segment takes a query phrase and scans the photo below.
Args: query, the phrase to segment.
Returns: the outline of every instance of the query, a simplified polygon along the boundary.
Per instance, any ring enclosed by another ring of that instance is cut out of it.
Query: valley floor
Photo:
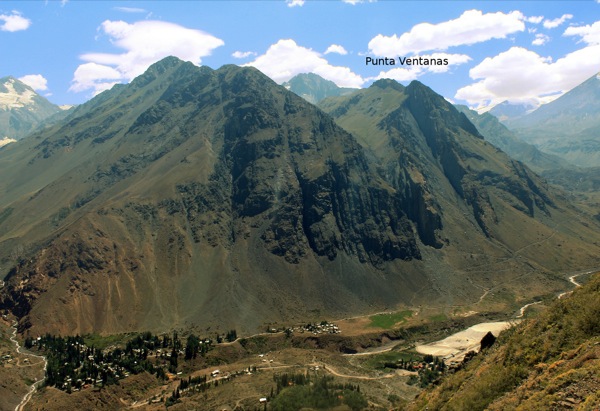
[[[260,399],[273,397],[274,377],[285,373],[333,377],[338,384],[358,384],[371,409],[398,409],[421,393],[419,369],[427,366],[423,361],[423,354],[449,355],[445,352],[423,350],[453,339],[452,348],[464,355],[467,350],[477,348],[481,332],[498,331],[511,324],[504,322],[490,324],[490,320],[507,319],[506,315],[466,311],[455,316],[437,315],[422,316],[415,310],[395,313],[385,313],[342,320],[336,323],[343,332],[339,334],[321,334],[297,331],[288,335],[284,332],[266,333],[238,339],[234,342],[217,344],[204,358],[180,363],[177,373],[164,382],[145,372],[119,380],[118,384],[101,387],[88,387],[70,394],[52,387],[46,387],[35,393],[24,409],[29,410],[59,410],[134,409],[165,410],[165,403],[178,391],[179,399],[168,407],[173,410],[253,410],[261,407]],[[2,350],[10,353],[11,361],[4,361],[0,368],[0,390],[4,390],[0,409],[12,410],[25,400],[32,384],[43,375],[44,362],[17,352],[11,339],[12,329],[6,319],[2,326]],[[545,304],[541,303],[524,305],[513,317],[520,317]],[[570,282],[576,287],[587,278],[588,271],[570,275]],[[191,381],[200,377],[207,378],[204,386],[191,384],[182,389],[182,382]],[[409,370],[391,366],[391,364],[414,362],[415,368]],[[467,328],[478,335],[463,336]],[[459,361],[457,355],[448,361]]]

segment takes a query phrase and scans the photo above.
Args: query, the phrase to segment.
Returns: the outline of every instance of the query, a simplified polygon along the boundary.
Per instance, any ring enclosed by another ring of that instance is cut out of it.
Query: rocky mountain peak
[[[468,133],[479,138],[483,139],[476,127],[472,124],[464,114],[460,112],[450,103],[430,88],[419,81],[413,80],[406,88],[406,93],[408,98],[406,103],[424,131],[437,128],[441,129],[454,130],[463,129]]]
[[[288,81],[282,84],[285,88],[293,92],[313,104],[315,104],[328,97],[346,95],[358,90],[351,88],[338,87],[333,81],[327,80],[314,73],[302,73],[295,76]]]
[[[38,94],[29,86],[17,79],[11,76],[0,78],[0,139],[6,142],[21,139],[31,132],[46,119],[62,110],[59,107],[51,103],[46,99]]]
[[[33,89],[17,79],[11,76],[0,79],[0,110],[10,110],[24,107],[33,103],[33,98],[36,94]]]
[[[399,83],[393,80],[389,79],[381,79],[376,81],[369,87],[373,87],[382,89],[391,88],[398,91],[403,92],[405,89],[405,87]]]

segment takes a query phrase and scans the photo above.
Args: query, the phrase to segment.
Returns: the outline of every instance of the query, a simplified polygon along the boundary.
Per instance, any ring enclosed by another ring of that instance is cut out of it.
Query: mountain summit
[[[486,286],[500,288],[508,295],[547,292],[563,286],[553,271],[587,264],[598,255],[596,223],[575,214],[532,173],[485,142],[468,119],[423,84],[413,83],[405,90],[396,83],[380,84],[342,99],[331,111],[343,128],[330,116],[254,69],[227,65],[215,71],[170,57],[155,64],[128,85],[117,85],[72,111],[66,119],[0,151],[0,260],[6,276],[0,304],[20,317],[20,331],[35,334],[48,331],[66,334],[94,332],[109,333],[197,326],[254,331],[268,322],[302,321],[316,316],[328,318],[428,302],[449,306],[476,303]]]
[[[281,85],[293,92],[311,103],[315,104],[328,97],[335,96],[340,96],[347,95],[359,89],[351,88],[343,88],[339,87],[333,82],[325,79],[313,73],[305,73],[297,75]]]

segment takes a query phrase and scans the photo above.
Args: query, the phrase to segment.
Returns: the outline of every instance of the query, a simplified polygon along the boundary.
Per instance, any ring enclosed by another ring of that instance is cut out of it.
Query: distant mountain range
[[[0,291],[0,307],[18,315],[21,333],[111,333],[197,326],[253,332],[270,322],[288,323],[314,317],[331,318],[425,304],[455,309],[475,306],[493,288],[487,307],[492,310],[511,309],[516,301],[564,288],[564,281],[555,273],[596,265],[600,254],[600,223],[571,205],[529,169],[487,142],[466,116],[432,90],[416,81],[405,87],[392,80],[379,80],[367,89],[321,100],[319,109],[256,70],[229,65],[214,70],[167,57],[127,85],[117,85],[69,112],[66,118],[0,150],[0,264],[7,284]]]
[[[537,110],[520,117],[505,121],[505,124],[521,138],[527,142],[533,144],[541,150],[559,156],[574,165],[584,167],[600,167],[600,74],[593,76],[561,97],[547,104],[540,106]]]
[[[21,139],[37,128],[43,121],[56,114],[62,112],[61,108],[51,103],[46,99],[38,94],[30,87],[19,80],[11,76],[0,78],[0,146]]]
[[[526,164],[536,172],[541,173],[548,170],[567,169],[576,169],[569,162],[556,155],[549,154],[542,151],[533,145],[525,142],[506,127],[490,112],[479,114],[475,111],[463,105],[454,105],[458,110],[465,114],[470,121],[474,124],[486,140],[502,150],[514,159],[521,161]]]
[[[516,104],[505,101],[491,108],[488,112],[498,118],[502,122],[507,124],[514,120],[518,119],[535,110],[538,107],[528,104]]]
[[[299,74],[281,85],[298,95],[311,103],[315,104],[328,97],[347,95],[358,90],[353,88],[343,88],[339,87],[333,82],[325,79],[313,73],[307,73],[303,74]]]
[[[486,139],[516,159],[524,162],[538,172],[564,170],[574,170],[578,167],[600,167],[599,141],[600,131],[600,74],[589,79],[560,98],[537,109],[531,104],[516,104],[506,101],[497,105],[486,113],[478,114],[464,106],[456,105],[480,129],[485,129],[482,133]],[[315,105],[326,98],[348,95],[359,90],[341,88],[315,74],[299,74],[282,85]],[[567,126],[573,123],[578,123],[576,127]]]

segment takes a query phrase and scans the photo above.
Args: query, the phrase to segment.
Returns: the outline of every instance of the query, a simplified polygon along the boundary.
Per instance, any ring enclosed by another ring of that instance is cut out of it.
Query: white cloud
[[[600,21],[597,21],[591,25],[575,27],[572,26],[567,28],[563,34],[563,36],[580,36],[584,42],[590,45],[596,45],[600,44]]]
[[[146,10],[141,8],[127,7],[114,7],[115,10],[128,13],[145,13],[148,11]]]
[[[19,78],[19,80],[29,86],[33,89],[37,91],[44,91],[48,89],[47,84],[47,79],[42,76],[43,75],[37,74],[29,74],[31,75],[26,75]]]
[[[297,74],[311,72],[319,75],[328,80],[332,81],[341,87],[360,87],[365,81],[361,76],[353,72],[347,67],[337,66],[333,66],[317,52],[307,48],[297,45],[295,41],[290,39],[282,39],[269,47],[265,54],[259,56],[253,61],[245,65],[255,67],[279,83],[287,81]]]
[[[408,68],[404,68],[404,66],[391,69],[387,71],[381,71],[378,76],[367,79],[369,80],[388,79],[392,79],[400,82],[404,82],[411,81],[416,79],[420,76],[424,74],[424,70],[423,66],[411,66]]]
[[[472,68],[469,73],[471,78],[479,81],[458,90],[455,97],[477,107],[483,107],[497,104],[505,100],[514,101],[527,101],[541,103],[547,100],[549,96],[556,98],[598,72],[600,65],[600,45],[592,45],[568,54],[554,62],[550,57],[543,57],[534,52],[521,47],[514,47],[493,57],[486,58],[478,65]]]
[[[535,24],[537,24],[541,23],[544,18],[543,16],[532,16],[525,18],[525,21]]]
[[[237,59],[241,59],[246,58],[250,56],[256,56],[257,54],[256,52],[248,51],[247,52],[235,51],[236,52],[232,53],[232,57],[236,58]]]
[[[558,18],[551,20],[546,19],[543,23],[543,26],[548,29],[556,28],[557,27],[564,23],[566,20],[574,18],[573,17],[573,15],[569,14],[565,14]]]
[[[130,80],[141,74],[153,63],[165,57],[172,55],[195,64],[199,65],[204,57],[210,55],[214,49],[225,44],[222,40],[200,30],[186,28],[176,24],[160,21],[143,21],[130,24],[123,21],[107,21],[103,22],[99,29],[107,35],[113,45],[126,51],[120,54],[100,53],[86,53],[79,57],[88,63],[79,66],[75,73],[70,90],[77,92],[92,89],[96,91],[109,87],[116,82]]]
[[[454,46],[474,44],[496,38],[504,38],[509,34],[519,31],[524,31],[523,14],[517,11],[513,11],[507,14],[500,12],[483,14],[480,10],[470,10],[464,12],[459,18],[437,24],[421,23],[416,25],[408,32],[401,35],[386,36],[379,34],[370,41],[368,46],[371,53],[377,56],[398,56],[430,50],[445,50],[450,47]]]
[[[0,22],[4,22],[0,26],[0,31],[14,32],[28,29],[32,22],[28,19],[23,17],[20,13],[16,11],[12,11],[11,14],[0,14]]]
[[[288,7],[301,7],[304,5],[305,1],[306,0],[286,0]]]
[[[546,43],[550,40],[550,37],[546,35],[542,34],[536,34],[535,38],[532,42],[532,45],[540,46],[545,44]]]
[[[76,70],[69,91],[79,92],[92,89],[94,95],[110,88],[124,79],[123,74],[114,68],[107,66],[91,62],[80,65]]]
[[[433,53],[432,54],[422,55],[411,57],[411,59],[421,57],[424,59],[448,59],[448,65],[406,65],[393,68],[387,71],[381,71],[378,76],[367,79],[370,80],[389,78],[398,81],[409,81],[414,80],[427,73],[444,73],[450,70],[451,66],[463,64],[471,60],[471,58],[467,55],[461,54]],[[396,64],[400,64],[396,58]]]
[[[333,44],[329,46],[325,52],[325,54],[334,53],[336,53],[342,55],[347,55],[348,53],[343,46],[334,44]]]

